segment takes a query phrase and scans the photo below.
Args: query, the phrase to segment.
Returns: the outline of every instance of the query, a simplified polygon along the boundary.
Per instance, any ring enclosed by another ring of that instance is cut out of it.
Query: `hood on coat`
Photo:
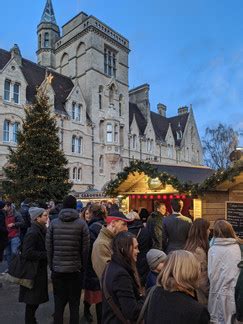
[[[215,238],[214,243],[214,245],[220,245],[225,246],[227,245],[238,244],[236,240],[237,239],[231,238]]]
[[[58,217],[61,221],[66,222],[71,222],[79,218],[79,214],[77,210],[69,208],[65,208],[67,209],[62,209],[59,214]]]

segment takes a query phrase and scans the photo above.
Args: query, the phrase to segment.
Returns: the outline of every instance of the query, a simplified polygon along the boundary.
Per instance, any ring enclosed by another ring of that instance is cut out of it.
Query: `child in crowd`
[[[150,271],[147,277],[146,288],[146,289],[150,288],[156,284],[157,277],[163,267],[164,262],[167,256],[166,255],[163,251],[156,249],[150,249],[147,253],[146,257],[150,270]]]

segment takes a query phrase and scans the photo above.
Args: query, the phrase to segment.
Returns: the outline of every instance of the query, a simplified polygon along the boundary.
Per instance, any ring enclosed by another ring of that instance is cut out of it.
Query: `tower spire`
[[[51,0],[47,0],[44,11],[43,12],[40,23],[49,22],[47,23],[52,23],[56,25],[57,25],[55,16],[53,7],[52,2]]]

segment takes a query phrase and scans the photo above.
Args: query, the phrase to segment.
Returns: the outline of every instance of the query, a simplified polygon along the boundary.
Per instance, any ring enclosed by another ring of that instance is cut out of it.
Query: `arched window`
[[[112,124],[108,123],[110,124],[107,124],[107,126],[106,139],[108,143],[112,143],[113,141],[113,129]]]
[[[133,149],[136,149],[137,136],[134,134],[132,138],[132,145]]]
[[[72,138],[72,152],[75,153],[75,148],[76,136],[73,135]]]
[[[109,90],[109,104],[110,106],[114,106],[114,100],[115,88],[114,84],[112,84]]]
[[[50,46],[49,41],[49,33],[47,32],[45,32],[44,37],[44,47],[47,48]]]
[[[153,152],[153,139],[151,139],[150,142],[150,152]]]
[[[3,131],[4,129],[3,134],[3,141],[5,142],[9,142],[10,140],[10,122],[7,120],[4,121],[4,126]]]
[[[103,174],[104,170],[104,158],[102,154],[99,158],[99,170],[100,174]]]
[[[114,129],[114,142],[117,143],[118,143],[118,126],[119,125],[115,124]]]
[[[119,116],[122,116],[122,103],[123,97],[120,93],[119,100]]]
[[[82,137],[79,137],[77,143],[77,151],[76,149],[77,153],[82,153]]]
[[[64,53],[61,59],[60,64],[60,72],[68,76],[69,76],[69,70],[68,65],[69,61],[69,57],[67,53]]]
[[[102,100],[103,86],[99,86],[99,109],[102,110]]]
[[[38,43],[38,47],[40,50],[41,46],[41,34],[39,34]]]
[[[82,168],[78,168],[77,180],[80,181],[82,180]]]
[[[147,140],[147,152],[149,153],[151,150],[151,142],[149,138]]]
[[[76,180],[77,178],[77,168],[75,168],[77,167],[73,168],[73,180]]]
[[[10,93],[11,81],[6,79],[4,83],[4,100],[9,101],[10,101]]]
[[[77,57],[78,57],[84,54],[85,52],[85,44],[82,42],[78,45],[77,50]]]

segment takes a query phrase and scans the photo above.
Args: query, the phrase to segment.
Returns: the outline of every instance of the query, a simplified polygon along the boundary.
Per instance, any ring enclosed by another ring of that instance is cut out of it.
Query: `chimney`
[[[15,59],[19,65],[22,65],[22,56],[19,48],[17,44],[14,44],[13,49],[12,47],[10,51],[11,53],[11,58],[15,58]]]
[[[164,117],[166,117],[166,112],[167,108],[166,105],[162,104],[163,103],[158,103],[157,105],[157,109],[159,114]]]
[[[182,106],[184,107],[179,107],[178,110],[178,115],[182,115],[183,114],[188,113],[188,107],[186,106]]]

